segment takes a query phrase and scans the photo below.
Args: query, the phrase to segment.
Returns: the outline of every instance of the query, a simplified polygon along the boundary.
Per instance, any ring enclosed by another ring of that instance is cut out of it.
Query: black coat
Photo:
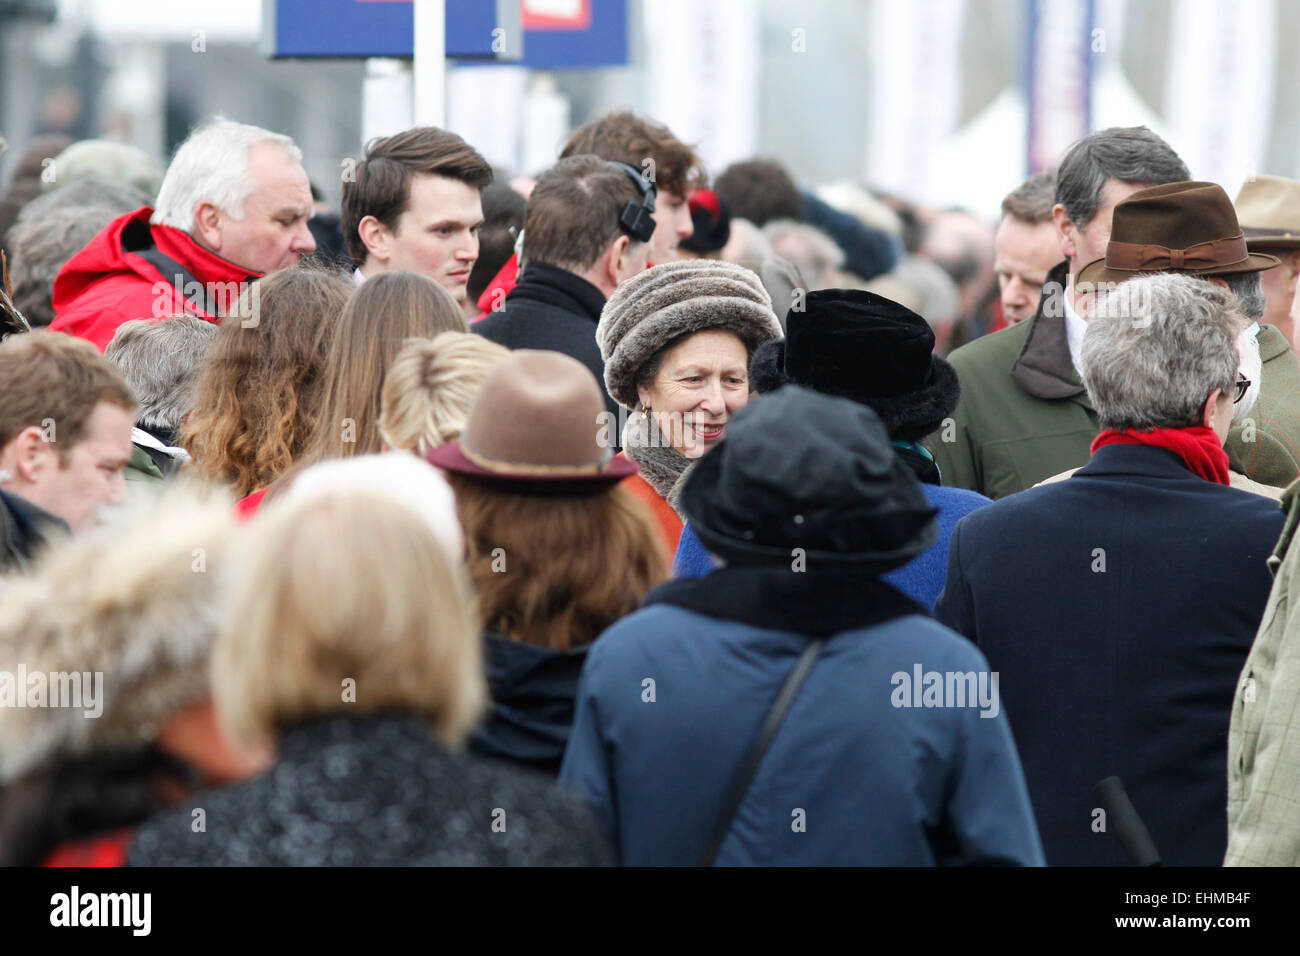
[[[576,359],[587,367],[605,392],[604,362],[595,338],[596,329],[606,298],[594,285],[572,272],[543,264],[531,264],[525,268],[517,284],[504,300],[502,309],[471,325],[471,330],[510,349],[537,349],[558,351]],[[610,438],[617,444],[621,442],[620,406],[606,392],[606,406],[613,416]]]
[[[1105,777],[1119,775],[1167,864],[1218,866],[1226,849],[1227,733],[1237,680],[1257,629],[1272,584],[1266,561],[1281,530],[1282,516],[1276,501],[1197,478],[1174,453],[1150,446],[1105,445],[1070,479],[1015,493],[960,520],[950,540],[947,583],[934,612],[939,620],[976,642],[1000,677],[1000,695],[1017,743],[1049,865],[1121,865],[1129,863],[1111,827],[1101,833],[1092,786]]]
[[[67,531],[67,525],[61,519],[15,494],[0,490],[0,573],[16,570],[25,566],[52,532]]]
[[[522,643],[489,632],[485,635],[489,685],[492,702],[488,715],[471,738],[470,750],[483,756],[510,761],[553,776],[557,775],[571,731],[579,679],[588,647],[562,652]]]
[[[588,810],[579,801],[539,778],[469,756],[450,754],[432,738],[427,722],[415,716],[320,717],[288,729],[279,736],[277,763],[263,775],[242,784],[196,796],[179,809],[158,816],[141,828],[128,858],[131,865],[591,865],[609,862],[609,851]],[[205,832],[193,832],[193,808],[205,810]]]

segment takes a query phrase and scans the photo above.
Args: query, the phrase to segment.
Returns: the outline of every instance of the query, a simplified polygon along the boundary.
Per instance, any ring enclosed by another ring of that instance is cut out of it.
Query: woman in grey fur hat
[[[748,365],[755,348],[783,335],[769,296],[756,274],[740,265],[716,260],[684,260],[658,265],[624,282],[606,303],[595,334],[605,362],[605,383],[610,395],[632,413],[623,429],[623,451],[640,466],[640,473],[624,484],[651,506],[670,548],[675,550],[682,526],[676,497],[689,466],[723,439],[728,420],[750,397]]]

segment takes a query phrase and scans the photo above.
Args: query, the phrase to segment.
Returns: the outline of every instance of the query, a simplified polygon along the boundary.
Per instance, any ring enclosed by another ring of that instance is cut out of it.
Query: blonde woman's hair
[[[470,406],[482,383],[497,362],[509,353],[506,348],[479,335],[448,331],[430,339],[414,338],[407,341],[389,368],[383,384],[379,430],[384,441],[390,448],[413,451],[421,455],[433,448],[457,439],[465,426]]]
[[[460,748],[487,701],[478,613],[462,565],[449,561],[434,529],[414,509],[386,497],[382,489],[347,491],[335,488],[310,495],[286,496],[258,515],[232,582],[229,610],[214,656],[215,699],[222,724],[233,742],[253,749],[273,741],[286,727],[311,718],[397,712],[424,714],[438,738],[449,748]]]

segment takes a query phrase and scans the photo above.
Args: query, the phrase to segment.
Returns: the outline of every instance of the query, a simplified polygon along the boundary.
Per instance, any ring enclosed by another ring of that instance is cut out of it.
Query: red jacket
[[[220,318],[192,304],[175,288],[172,278],[134,252],[127,252],[124,243],[134,249],[152,246],[184,267],[201,284],[219,286],[212,290],[217,302],[234,302],[242,283],[261,277],[260,273],[243,268],[201,247],[186,233],[173,227],[148,224],[153,209],[144,207],[111,222],[58,272],[53,288],[52,303],[56,316],[49,328],[89,340],[103,351],[120,325],[136,318],[160,318],[186,311],[215,322]]]
[[[476,322],[484,318],[500,306],[504,299],[517,283],[519,268],[517,255],[512,254],[481,294],[476,304],[481,312],[472,321]]]

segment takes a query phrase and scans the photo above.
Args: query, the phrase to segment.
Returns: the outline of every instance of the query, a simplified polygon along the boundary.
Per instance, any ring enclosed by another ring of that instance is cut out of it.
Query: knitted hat
[[[234,525],[231,501],[221,495],[178,484],[122,523],[86,530],[45,552],[27,573],[0,580],[0,742],[0,785],[27,771],[73,756],[143,744],[153,739],[163,720],[210,694],[209,659],[221,617],[220,580]]]
[[[783,335],[770,299],[757,275],[744,267],[723,261],[692,259],[660,264],[622,283],[605,305],[595,334],[605,362],[605,383],[611,397],[630,410],[638,405],[636,381],[639,370],[658,353],[681,336],[710,329],[727,329],[739,335],[751,355],[758,346]]]

